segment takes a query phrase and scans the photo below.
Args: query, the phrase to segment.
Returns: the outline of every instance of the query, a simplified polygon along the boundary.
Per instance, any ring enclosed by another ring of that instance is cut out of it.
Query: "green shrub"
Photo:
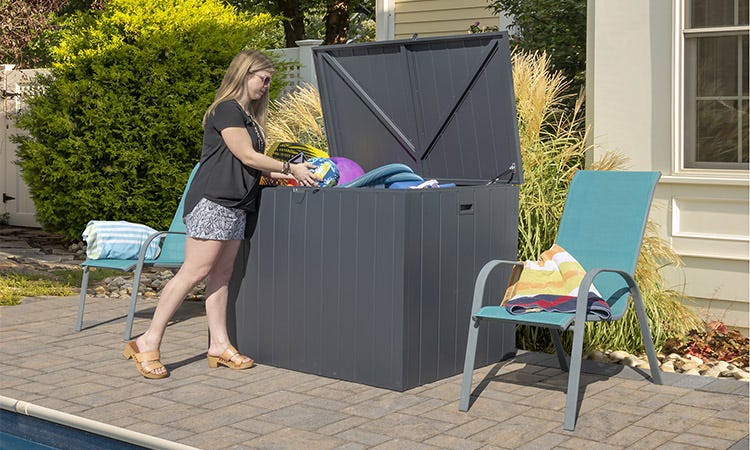
[[[60,28],[52,53],[53,63],[50,75],[40,77],[38,88],[28,99],[28,108],[19,115],[18,125],[30,135],[14,137],[19,144],[19,164],[36,206],[37,218],[44,229],[78,239],[88,220],[125,220],[142,223],[158,229],[167,229],[190,169],[200,157],[202,139],[201,118],[210,103],[233,56],[244,48],[265,48],[277,21],[267,14],[252,17],[227,6],[220,0],[111,0],[103,10],[75,15]],[[272,94],[280,89],[282,83],[273,83]]]

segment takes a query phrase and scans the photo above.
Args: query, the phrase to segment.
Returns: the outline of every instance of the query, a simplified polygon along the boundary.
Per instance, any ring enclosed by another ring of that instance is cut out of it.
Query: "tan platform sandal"
[[[162,373],[155,373],[156,370],[160,368],[164,368],[164,366],[160,361],[160,353],[158,350],[145,352],[140,352],[135,341],[129,341],[123,352],[123,356],[127,359],[133,359],[139,373],[143,376],[150,379],[160,379],[169,376],[169,374],[166,370]],[[142,363],[146,362],[145,367]]]
[[[251,367],[254,365],[254,361],[250,358],[248,362],[236,363],[232,360],[233,357],[238,355],[244,358],[245,356],[240,354],[236,348],[231,345],[219,356],[215,356],[207,355],[208,365],[211,368],[216,368],[220,365],[236,370],[246,369]]]

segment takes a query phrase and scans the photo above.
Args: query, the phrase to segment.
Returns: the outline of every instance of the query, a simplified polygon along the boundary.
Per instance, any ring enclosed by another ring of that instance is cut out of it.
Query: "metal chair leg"
[[[79,305],[76,324],[75,331],[81,331],[83,322],[83,316],[85,303],[86,299],[88,282],[89,278],[89,267],[85,266],[84,269],[82,279],[82,283],[81,287]]]
[[[630,291],[633,300],[637,318],[639,323],[643,344],[647,355],[653,382],[662,385],[661,373],[652,338],[640,291],[633,281]]]
[[[566,360],[566,354],[562,345],[560,337],[558,330],[554,328],[549,328],[551,335],[555,347],[560,369],[564,371],[568,371],[569,369],[568,364]]]
[[[132,328],[136,306],[141,275],[143,266],[141,262],[139,262],[134,273],[134,277],[133,281],[132,292],[129,307],[125,329],[124,334],[124,340],[129,341],[132,336]]]
[[[463,375],[462,379],[461,392],[459,406],[459,411],[467,411],[469,407],[472,380],[475,361],[477,342],[479,330],[479,324],[480,320],[471,318],[470,321]]]
[[[573,347],[571,352],[570,367],[568,378],[568,383],[566,405],[564,416],[564,430],[573,431],[575,427],[577,412],[577,406],[581,367],[582,365],[583,342],[585,327],[585,321],[576,322],[574,325],[574,332]]]

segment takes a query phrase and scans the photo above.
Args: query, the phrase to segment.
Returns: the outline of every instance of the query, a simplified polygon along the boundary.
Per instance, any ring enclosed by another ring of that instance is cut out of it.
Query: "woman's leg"
[[[209,273],[206,288],[206,312],[210,337],[208,356],[220,356],[231,345],[227,330],[226,313],[228,297],[228,285],[232,275],[236,256],[242,241],[238,240],[225,241],[220,255]],[[238,364],[249,361],[250,358],[239,355],[235,355],[231,360]]]
[[[177,273],[165,286],[162,292],[151,322],[147,331],[136,339],[137,349],[141,352],[158,350],[168,324],[190,290],[206,277],[221,256],[223,246],[230,241],[201,240],[188,237],[185,244],[185,261]],[[161,369],[153,373],[161,373],[165,369]]]

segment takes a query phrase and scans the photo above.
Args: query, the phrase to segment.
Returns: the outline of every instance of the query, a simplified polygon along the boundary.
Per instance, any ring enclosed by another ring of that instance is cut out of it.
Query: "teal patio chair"
[[[587,314],[586,305],[589,288],[593,282],[611,308],[612,314],[611,320],[619,320],[625,313],[628,303],[628,297],[632,297],[650,367],[653,382],[661,384],[661,377],[640,291],[633,278],[654,190],[660,174],[654,172],[578,171],[572,180],[555,242],[572,255],[587,271],[579,287],[575,313],[541,312],[511,315],[504,306],[481,306],[486,282],[492,270],[502,264],[523,265],[518,261],[491,260],[482,268],[476,280],[459,404],[459,410],[467,412],[470,402],[471,387],[477,344],[478,328],[483,321],[493,320],[544,327],[550,330],[560,368],[569,372],[563,429],[571,431],[575,428],[585,325],[586,321],[600,320],[595,314]],[[559,332],[573,328],[573,341],[569,369]]]
[[[81,264],[84,269],[80,294],[80,300],[75,331],[81,331],[83,323],[83,316],[88,284],[89,272],[91,267],[121,270],[127,272],[134,272],[133,285],[124,335],[126,341],[131,339],[132,327],[138,294],[138,289],[143,268],[154,267],[171,269],[178,268],[184,263],[185,227],[182,218],[184,207],[185,195],[198,167],[197,164],[191,172],[178,207],[173,217],[169,230],[152,233],[141,246],[138,259],[88,259]],[[147,249],[152,240],[164,237],[158,256],[154,259],[145,259]]]

